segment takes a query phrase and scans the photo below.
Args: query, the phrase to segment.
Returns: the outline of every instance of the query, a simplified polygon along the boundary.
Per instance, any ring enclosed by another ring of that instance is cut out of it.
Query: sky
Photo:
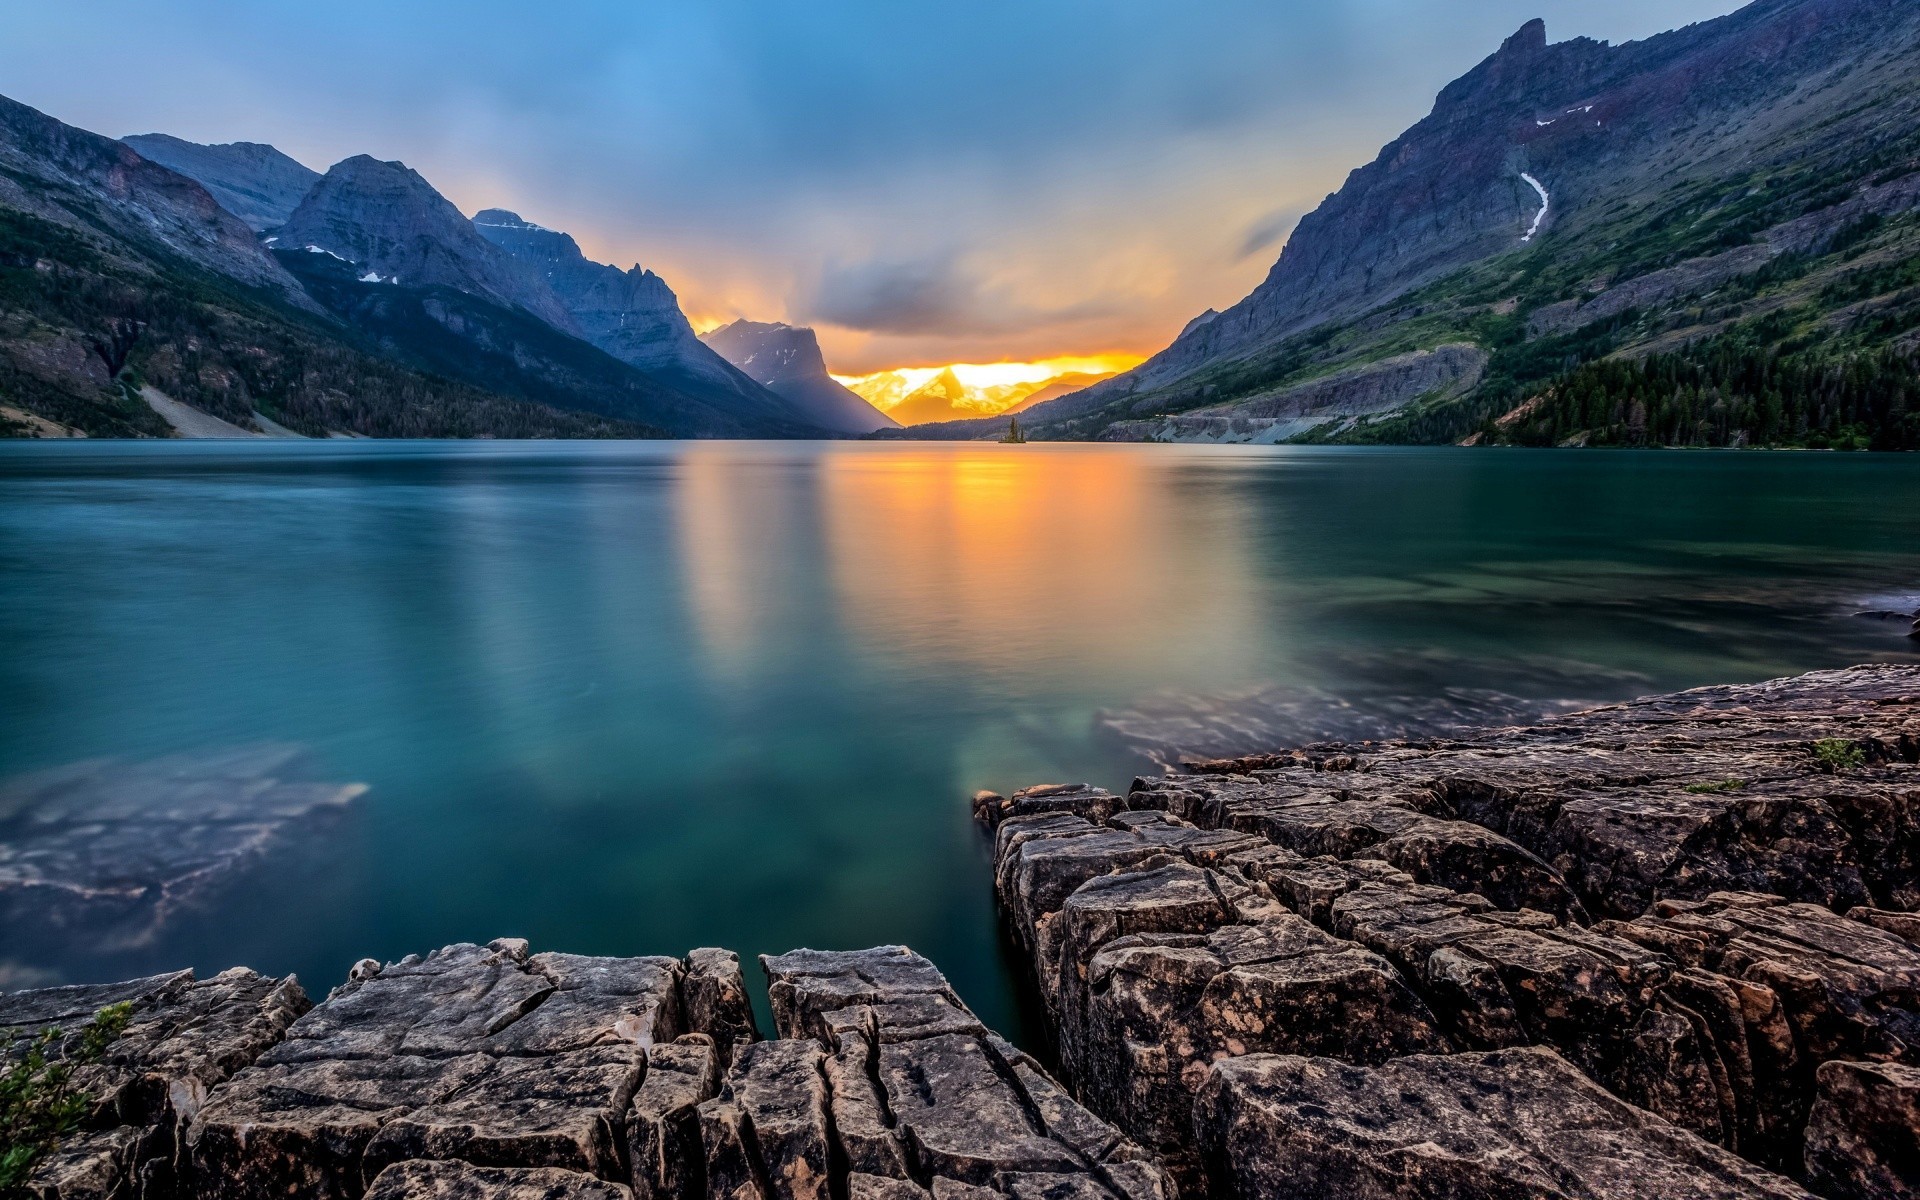
[[[740,316],[815,326],[834,372],[854,375],[893,367],[1155,352],[1198,312],[1235,303],[1263,278],[1295,221],[1431,107],[1433,96],[1532,16],[1545,17],[1553,41],[1583,34],[1619,42],[1733,10],[1736,0],[726,0],[570,0],[557,4],[232,0],[0,0],[0,93],[112,137],[158,130],[197,141],[268,141],[317,169],[359,152],[407,162],[468,213],[495,205],[574,234],[591,257],[660,272],[700,329]]]

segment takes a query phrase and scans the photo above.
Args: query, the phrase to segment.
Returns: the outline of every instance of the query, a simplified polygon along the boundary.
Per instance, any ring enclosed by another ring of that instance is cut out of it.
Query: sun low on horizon
[[[936,388],[956,409],[987,417],[1019,408],[1044,390],[1075,390],[1137,366],[1146,356],[1134,353],[1116,352],[1095,355],[1063,356],[1023,362],[957,363],[897,367],[859,375],[832,374],[834,379],[888,414]],[[958,394],[948,395],[943,377],[949,376],[960,385]]]

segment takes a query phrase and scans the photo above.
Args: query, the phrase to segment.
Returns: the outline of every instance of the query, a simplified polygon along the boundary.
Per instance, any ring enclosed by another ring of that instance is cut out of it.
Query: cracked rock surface
[[[1916,1195],[1920,1182],[1911,1074],[1920,1060],[1920,720],[1920,668],[1869,667],[1639,700],[1518,728],[1426,742],[1338,743],[1187,766],[1186,773],[1137,780],[1125,796],[1078,784],[975,796],[974,813],[994,833],[995,886],[1011,936],[1031,963],[1070,1087],[1091,1108],[1163,1156],[1184,1196],[1798,1195],[1801,1181],[1832,1197]],[[1519,1122],[1518,1097],[1562,1124]],[[1378,1099],[1337,1119],[1336,1096]],[[1647,1169],[1611,1176],[1608,1155]],[[1477,1138],[1494,1148],[1482,1162],[1463,1149]]]

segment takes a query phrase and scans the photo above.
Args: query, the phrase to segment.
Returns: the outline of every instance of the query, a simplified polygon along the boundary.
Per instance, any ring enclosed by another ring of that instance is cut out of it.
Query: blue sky
[[[0,0],[0,92],[103,134],[163,131],[199,141],[269,141],[318,169],[357,152],[407,161],[468,212],[496,204],[574,233],[595,257],[660,270],[701,325],[737,315],[817,324],[835,371],[1159,348],[1197,311],[1234,302],[1262,278],[1292,221],[1431,106],[1432,96],[1531,16],[1545,17],[1553,41],[1581,34],[1621,41],[1733,10],[1734,0],[1024,0],[809,0],[585,0],[547,5],[197,0]]]

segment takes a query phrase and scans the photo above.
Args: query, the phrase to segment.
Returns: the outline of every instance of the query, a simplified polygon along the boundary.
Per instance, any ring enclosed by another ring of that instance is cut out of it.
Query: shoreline
[[[189,974],[0,995],[0,1026],[77,1025],[110,999],[135,1002],[134,1027],[89,1080],[112,1100],[44,1172],[39,1197],[394,1197],[487,1194],[784,1200],[988,1200],[1306,1196],[1336,1178],[1414,1197],[1392,1163],[1419,1143],[1462,1196],[1503,1195],[1520,1179],[1581,1178],[1610,1162],[1553,1130],[1597,1129],[1641,1160],[1645,1175],[1606,1195],[1797,1196],[1797,1180],[1840,1200],[1912,1185],[1903,1153],[1920,1147],[1920,1049],[1899,1035],[1920,1025],[1920,666],[1876,666],[1668,694],[1477,735],[1339,744],[1194,763],[1118,794],[1078,784],[975,798],[995,838],[995,888],[1003,915],[1037,982],[1060,1053],[1059,1079],[981,1025],[933,964],[902,947],[764,957],[776,1038],[759,1042],[739,961],[725,949],[638,960],[535,953],[515,938],[358,967],[315,1007],[296,982],[237,969],[200,982]]]

